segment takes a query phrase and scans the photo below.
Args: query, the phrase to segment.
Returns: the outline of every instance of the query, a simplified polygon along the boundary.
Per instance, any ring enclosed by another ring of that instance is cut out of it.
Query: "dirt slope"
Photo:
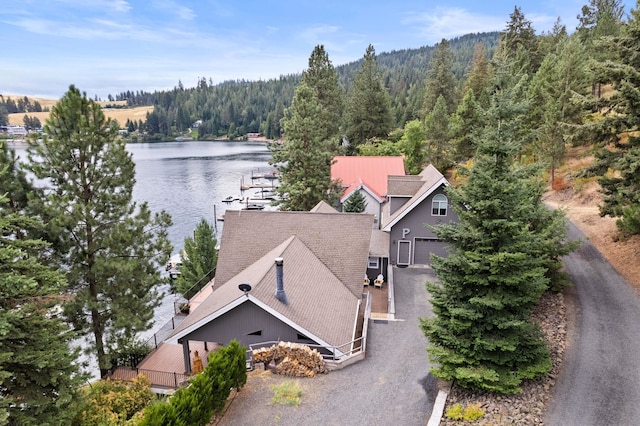
[[[590,241],[605,257],[636,289],[640,290],[640,234],[623,241],[617,239],[616,219],[608,217],[600,217],[599,208],[602,198],[599,192],[600,187],[594,180],[588,181],[583,181],[573,178],[573,173],[589,164],[593,159],[587,148],[572,148],[568,153],[565,164],[559,172],[567,187],[557,191],[549,190],[544,197],[546,203],[552,206],[565,209],[567,217],[585,234]]]

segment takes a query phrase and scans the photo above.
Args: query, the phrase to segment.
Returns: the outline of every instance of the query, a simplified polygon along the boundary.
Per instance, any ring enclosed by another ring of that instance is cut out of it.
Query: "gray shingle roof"
[[[318,204],[311,209],[310,212],[317,213],[338,213],[338,211],[333,207],[326,202],[321,200]]]
[[[401,196],[410,197],[414,195],[424,183],[421,176],[417,175],[404,175],[400,176],[389,176],[388,181],[388,196]]]
[[[371,237],[370,249],[370,256],[379,257],[389,257],[389,243],[390,237],[389,233],[377,229],[373,229]]]
[[[373,225],[373,215],[354,213],[324,213],[268,211],[226,210],[225,215],[225,223],[221,241],[215,281],[217,286],[226,282],[290,237],[297,236],[331,272],[359,298],[362,291],[362,277],[366,269],[369,247]]]
[[[216,282],[216,288],[179,326],[171,335],[177,338],[210,321],[221,314],[227,306],[239,303],[250,303],[256,301],[265,305],[279,315],[295,323],[302,333],[318,337],[323,341],[334,346],[339,346],[352,340],[357,313],[359,297],[353,294],[338,278],[298,237],[291,236],[221,285]],[[276,281],[274,260],[277,256],[284,259],[283,271],[285,292],[289,302],[286,306],[275,297]],[[252,287],[248,298],[237,288],[240,283],[249,283]],[[357,278],[360,287],[366,263]]]

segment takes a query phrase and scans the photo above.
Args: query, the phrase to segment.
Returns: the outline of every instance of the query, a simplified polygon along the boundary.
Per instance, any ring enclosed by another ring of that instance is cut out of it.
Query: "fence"
[[[189,380],[190,376],[189,374],[170,372],[166,372],[135,368],[123,367],[119,367],[112,373],[110,377],[118,380],[131,381],[141,374],[147,377],[150,381],[152,386],[157,386],[169,388],[178,388]]]

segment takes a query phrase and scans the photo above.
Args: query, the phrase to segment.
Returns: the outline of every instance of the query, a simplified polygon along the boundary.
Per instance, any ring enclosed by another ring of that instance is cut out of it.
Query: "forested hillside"
[[[126,100],[129,106],[154,105],[154,111],[148,115],[146,122],[125,123],[129,130],[138,130],[140,126],[153,139],[184,133],[196,120],[202,120],[198,134],[200,139],[227,137],[232,139],[242,137],[249,132],[259,132],[271,139],[281,136],[280,121],[293,98],[295,87],[299,84],[301,76],[296,73],[275,79],[263,81],[229,81],[216,84],[202,76],[195,87],[187,88],[180,82],[172,91],[160,91],[152,93],[136,91],[129,91],[109,96],[109,100]],[[396,127],[403,127],[405,122],[420,116],[424,94],[425,81],[436,46],[425,46],[418,49],[410,49],[381,53],[377,58],[385,83],[390,95]],[[462,82],[474,55],[476,44],[484,44],[487,57],[491,57],[497,45],[499,33],[470,34],[449,41],[453,57],[453,72],[458,82]],[[341,86],[345,94],[349,90],[362,59],[345,65],[335,65]]]

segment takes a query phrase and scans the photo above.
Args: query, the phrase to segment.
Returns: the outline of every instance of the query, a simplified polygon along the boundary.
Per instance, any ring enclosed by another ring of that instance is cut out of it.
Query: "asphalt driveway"
[[[396,268],[394,272],[396,307],[396,321],[371,320],[366,359],[343,369],[309,379],[286,377],[265,373],[253,378],[231,404],[220,425],[387,425],[393,424],[407,426],[427,424],[437,392],[436,382],[428,373],[429,366],[426,353],[427,341],[418,326],[418,317],[431,315],[431,309],[424,283],[429,279],[435,279],[430,269]],[[271,386],[289,380],[296,382],[303,391],[301,404],[297,407],[271,405]]]
[[[574,336],[569,345],[561,374],[544,423],[553,426],[639,425],[640,418],[640,301],[637,293],[603,257],[574,225],[569,224],[569,238],[583,240],[583,245],[563,260],[564,266],[575,288],[571,289],[577,300],[577,322]],[[628,262],[639,262],[637,256]]]

